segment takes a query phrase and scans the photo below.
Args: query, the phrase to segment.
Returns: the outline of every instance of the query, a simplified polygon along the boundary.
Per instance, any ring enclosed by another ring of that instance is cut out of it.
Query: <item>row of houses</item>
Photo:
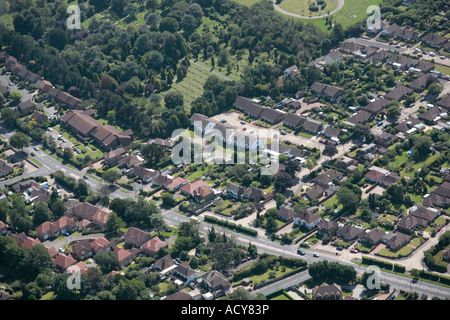
[[[4,63],[6,68],[11,74],[19,76],[22,80],[31,83],[35,84],[41,92],[46,93],[48,98],[53,99],[60,103],[63,103],[72,109],[76,108],[80,105],[82,101],[68,93],[54,88],[54,87],[50,82],[46,80],[42,77],[28,70],[26,67],[19,63],[15,57],[7,55],[5,52],[0,52],[0,63]]]
[[[97,120],[93,118],[94,112],[91,108],[87,110],[71,110],[64,115],[61,119],[61,125],[66,128],[70,129],[81,141],[88,141],[93,138],[103,149],[110,151],[120,147],[125,147],[131,144],[134,139],[134,132],[130,129],[121,132],[116,128],[112,126],[102,124]]]
[[[235,108],[243,112],[243,113],[256,119],[260,119],[273,125],[282,122],[286,114],[283,111],[277,110],[259,105],[258,103],[251,99],[246,98],[241,96],[238,96],[233,104]]]

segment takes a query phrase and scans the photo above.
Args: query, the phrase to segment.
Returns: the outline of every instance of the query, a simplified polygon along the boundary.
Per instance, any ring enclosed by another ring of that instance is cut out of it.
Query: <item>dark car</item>
[[[297,253],[301,255],[305,255],[306,254],[303,250],[299,249],[298,248]]]

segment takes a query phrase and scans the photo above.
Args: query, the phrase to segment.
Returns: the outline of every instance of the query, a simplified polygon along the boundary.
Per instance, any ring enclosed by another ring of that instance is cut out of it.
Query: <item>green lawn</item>
[[[413,168],[410,172],[405,169],[401,172],[401,175],[404,176],[411,178],[413,177],[415,172],[421,168],[429,165],[433,162],[438,158],[439,158],[439,154],[435,154],[435,155],[430,156],[425,160],[418,163],[413,164]]]
[[[245,6],[250,7],[255,4],[261,1],[262,0],[233,0],[236,2],[240,4]]]

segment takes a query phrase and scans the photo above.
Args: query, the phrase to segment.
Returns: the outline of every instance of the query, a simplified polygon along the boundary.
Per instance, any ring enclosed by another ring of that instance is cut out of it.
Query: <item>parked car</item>
[[[321,256],[317,253],[313,253],[313,257],[316,257],[317,258]]]
[[[299,249],[298,248],[297,253],[301,255],[305,255],[306,254],[303,250]]]
[[[336,249],[340,251],[344,250],[343,249],[343,247],[342,246],[338,246]]]
[[[143,180],[139,179],[135,181],[138,183],[142,183],[142,181]]]
[[[349,251],[352,253],[358,253],[358,250],[354,248],[353,248]]]
[[[39,151],[39,147],[37,146],[35,146],[34,149],[35,151]]]
[[[245,125],[247,123],[244,121],[239,122],[242,124],[240,125]]]

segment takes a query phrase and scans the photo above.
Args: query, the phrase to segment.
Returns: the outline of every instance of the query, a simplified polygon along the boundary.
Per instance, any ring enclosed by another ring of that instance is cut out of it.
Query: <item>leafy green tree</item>
[[[34,226],[38,226],[44,222],[49,221],[51,220],[52,216],[52,214],[46,202],[38,202],[34,204],[33,224]]]
[[[350,189],[346,187],[341,187],[336,194],[336,196],[340,204],[341,204],[346,208],[352,207],[359,203],[360,199],[360,198],[355,192]]]
[[[3,108],[1,111],[1,118],[4,123],[7,127],[14,128],[16,125],[18,118],[19,120],[19,115],[17,111],[13,109],[7,108]]]
[[[116,235],[120,234],[120,229],[125,226],[123,221],[115,212],[111,212],[109,215],[105,225],[105,234],[110,236],[112,235]]]
[[[106,182],[112,185],[113,184],[118,180],[120,179],[121,175],[119,171],[115,169],[111,168],[103,173],[102,175],[102,179]]]
[[[98,266],[99,266],[103,273],[109,273],[115,267],[116,263],[116,257],[114,253],[110,251],[100,251],[95,255],[94,259]]]
[[[29,147],[30,145],[30,139],[28,136],[21,132],[17,132],[11,137],[9,142],[11,146],[15,148],[22,149],[22,151],[24,147]]]

